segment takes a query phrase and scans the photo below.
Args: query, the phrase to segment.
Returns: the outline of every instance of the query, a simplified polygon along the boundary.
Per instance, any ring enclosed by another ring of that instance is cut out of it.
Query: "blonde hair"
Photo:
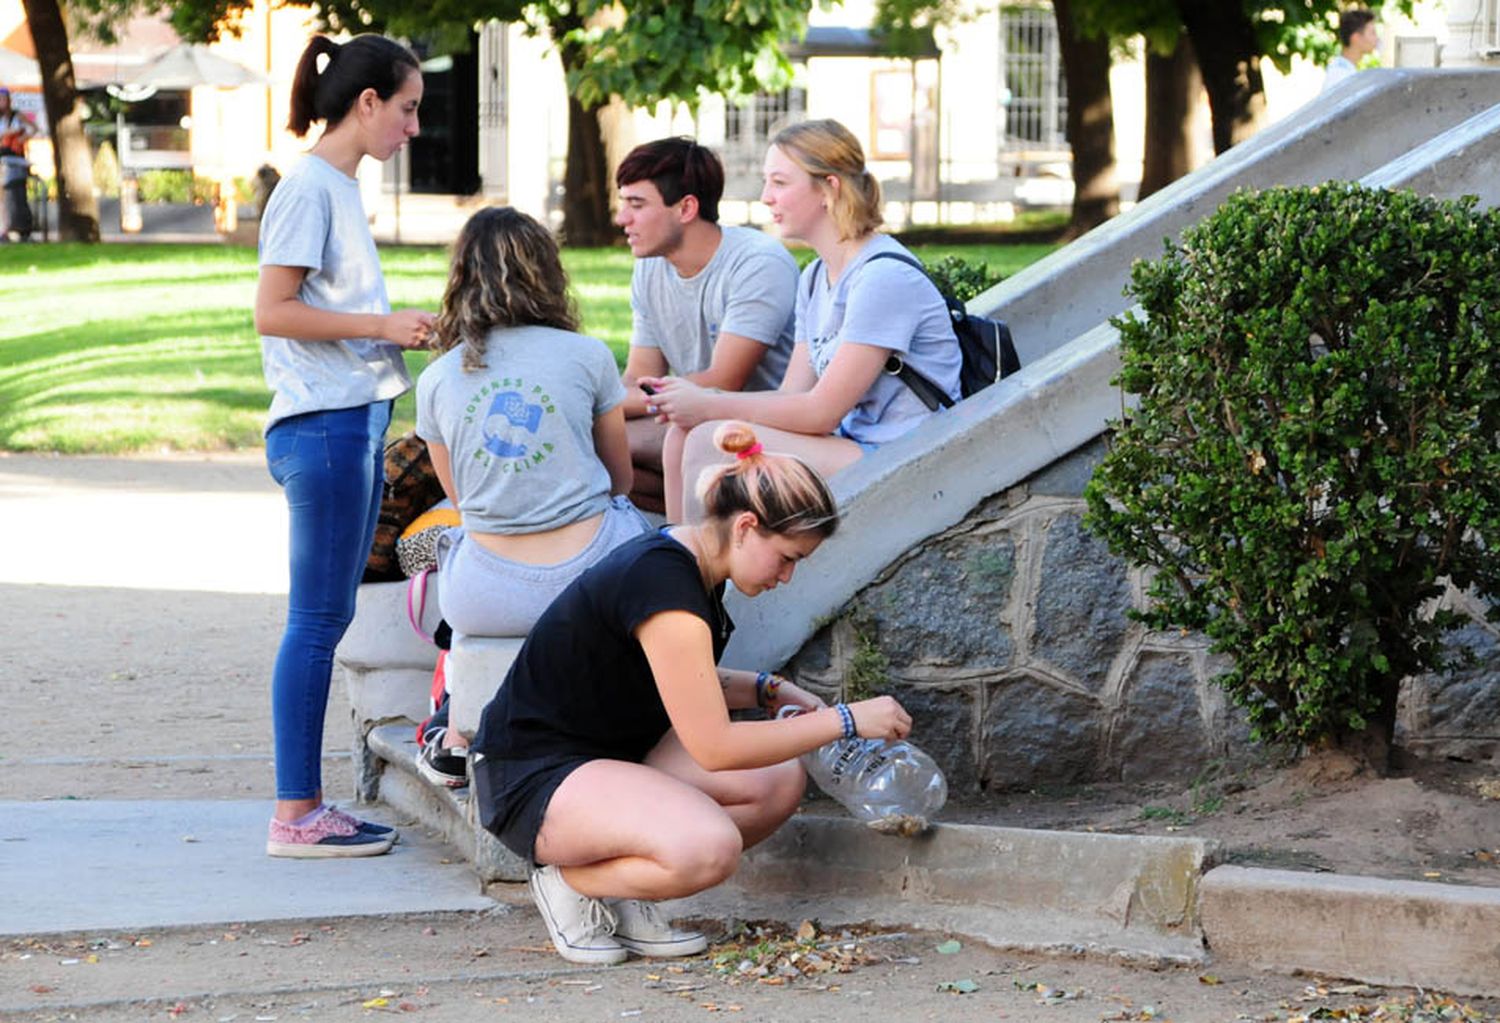
[[[755,515],[762,531],[784,535],[814,533],[825,539],[835,532],[839,519],[838,508],[826,483],[818,473],[796,456],[764,453],[751,426],[743,422],[731,421],[720,424],[712,438],[717,449],[735,456],[734,461],[705,469],[698,480],[698,493],[708,519],[724,528],[734,516],[747,510]]]
[[[794,163],[813,177],[818,186],[830,199],[829,211],[842,241],[862,237],[883,224],[880,185],[866,167],[861,144],[846,127],[831,118],[803,122],[786,127],[775,135],[770,144],[783,150]],[[830,175],[839,178],[840,187],[835,191],[826,180]]]
[[[577,331],[579,319],[556,243],[544,227],[530,216],[510,207],[488,207],[471,216],[454,245],[449,276],[431,347],[438,354],[464,343],[463,368],[468,372],[485,367],[487,333],[496,327],[534,325]]]

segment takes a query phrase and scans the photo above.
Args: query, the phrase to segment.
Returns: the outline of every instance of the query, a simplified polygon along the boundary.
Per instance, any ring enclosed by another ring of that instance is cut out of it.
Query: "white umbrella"
[[[4,47],[0,47],[0,86],[37,87],[42,83],[37,61]]]
[[[253,84],[266,84],[266,77],[260,73],[231,60],[219,56],[201,44],[182,43],[168,49],[126,77],[125,84],[167,90],[185,90],[200,86],[232,87]]]

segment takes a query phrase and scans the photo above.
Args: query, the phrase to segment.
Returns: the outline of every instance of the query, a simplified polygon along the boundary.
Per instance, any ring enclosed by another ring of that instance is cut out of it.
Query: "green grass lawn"
[[[217,245],[182,246],[144,243],[123,245],[0,245],[0,417],[0,450],[111,453],[166,450],[215,450],[259,445],[269,394],[261,376],[259,344],[251,313],[256,277],[254,250]],[[609,343],[622,366],[630,332],[629,287],[632,257],[625,248],[566,251],[564,255],[587,331]],[[447,254],[440,248],[383,249],[382,263],[393,305],[437,309],[445,280]],[[915,250],[926,260],[957,253],[1009,275],[1050,251],[1051,245],[932,245]],[[398,401],[393,432],[409,428],[413,418],[411,394]],[[407,356],[414,377],[425,363],[427,355],[415,352]]]

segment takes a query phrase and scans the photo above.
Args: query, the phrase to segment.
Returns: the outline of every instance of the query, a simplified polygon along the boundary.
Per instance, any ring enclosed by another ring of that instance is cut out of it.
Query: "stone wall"
[[[955,793],[1107,781],[1190,781],[1213,763],[1235,763],[1254,750],[1243,718],[1211,679],[1223,668],[1200,635],[1157,632],[1129,619],[1126,612],[1143,601],[1144,573],[1129,568],[1083,527],[1083,489],[1105,450],[1101,439],[980,505],[962,522],[901,557],[814,634],[787,666],[799,683],[825,695],[853,699],[879,691],[897,696],[917,720],[916,741],[940,762]],[[1446,679],[1416,679],[1406,687],[1401,716],[1401,741],[1447,754],[1490,756],[1500,749],[1500,642],[1492,626],[1476,624],[1454,637],[1477,654],[1476,662]]]

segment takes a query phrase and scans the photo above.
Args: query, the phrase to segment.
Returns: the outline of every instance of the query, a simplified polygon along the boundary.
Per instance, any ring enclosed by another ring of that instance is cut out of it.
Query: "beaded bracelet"
[[[774,704],[783,680],[778,676],[766,671],[761,671],[756,676],[755,685],[757,705],[764,709],[768,709]]]
[[[843,732],[842,738],[850,740],[858,735],[853,714],[849,707],[843,703],[837,703],[833,706],[839,715],[842,722]]]

